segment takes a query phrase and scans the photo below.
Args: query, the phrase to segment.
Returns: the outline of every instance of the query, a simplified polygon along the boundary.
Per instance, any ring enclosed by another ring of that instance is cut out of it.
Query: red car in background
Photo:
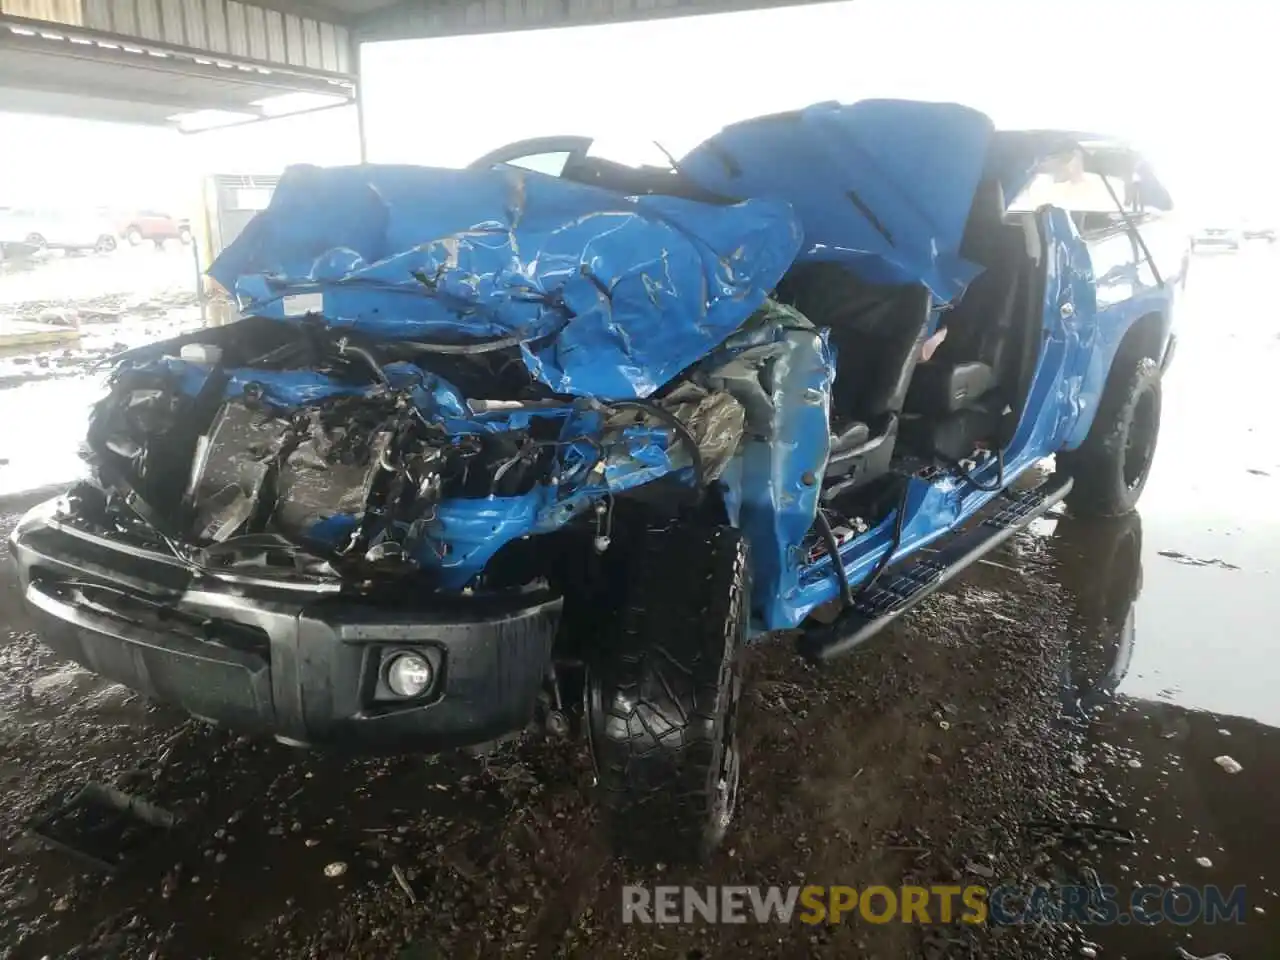
[[[149,240],[161,245],[167,240],[176,239],[185,245],[192,242],[191,228],[188,219],[178,219],[164,213],[153,211],[138,211],[123,221],[119,232],[133,247]]]

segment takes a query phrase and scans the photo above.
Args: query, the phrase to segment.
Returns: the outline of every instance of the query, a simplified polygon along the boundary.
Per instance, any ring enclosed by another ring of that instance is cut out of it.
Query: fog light
[[[386,668],[386,686],[397,696],[407,698],[416,697],[430,687],[433,679],[433,668],[427,659],[415,653],[401,653],[393,656]]]

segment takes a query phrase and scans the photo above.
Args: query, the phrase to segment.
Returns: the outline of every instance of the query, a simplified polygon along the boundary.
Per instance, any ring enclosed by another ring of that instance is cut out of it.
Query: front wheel
[[[1120,516],[1134,508],[1146,484],[1154,457],[1159,431],[1161,407],[1161,374],[1157,363],[1146,356],[1126,361],[1118,357],[1101,400],[1095,420],[1085,441],[1078,450],[1058,455],[1059,462],[1074,479],[1074,486],[1066,499],[1069,507],[1076,516]]]
[[[130,245],[135,247],[141,244],[144,238],[140,229],[136,227],[130,227],[126,233],[126,238]]]
[[[103,254],[111,253],[115,250],[117,245],[114,237],[107,235],[102,235],[97,241],[95,248],[96,252]]]
[[[587,694],[588,725],[599,787],[617,851],[634,859],[680,861],[706,859],[723,840],[737,807],[739,765],[736,723],[741,684],[737,657],[745,641],[749,612],[750,575],[748,543],[737,530],[727,527],[686,529],[650,534],[643,543],[616,630],[591,666]]]

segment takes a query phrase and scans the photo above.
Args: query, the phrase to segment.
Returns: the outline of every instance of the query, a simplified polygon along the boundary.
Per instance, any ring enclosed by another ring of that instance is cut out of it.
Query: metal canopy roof
[[[352,41],[347,27],[301,15],[225,0],[0,0],[0,110],[62,114],[97,119],[178,125],[182,129],[194,118],[202,128],[354,102],[356,87]],[[30,12],[61,15],[63,22],[19,16],[8,11],[20,3]]]
[[[253,0],[0,0],[0,110],[60,114],[95,119],[173,125],[183,129],[206,128],[356,102],[358,42],[594,24],[804,3],[812,0]]]
[[[811,4],[822,0],[400,0],[379,10],[368,13],[352,21],[352,27],[359,41],[377,41],[591,25]]]

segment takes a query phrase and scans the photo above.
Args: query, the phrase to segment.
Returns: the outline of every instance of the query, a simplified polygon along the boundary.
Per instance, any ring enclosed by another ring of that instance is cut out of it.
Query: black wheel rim
[[[1144,482],[1154,454],[1156,434],[1157,411],[1155,394],[1149,391],[1142,394],[1135,407],[1127,435],[1123,470],[1125,486],[1129,489],[1133,489]]]

